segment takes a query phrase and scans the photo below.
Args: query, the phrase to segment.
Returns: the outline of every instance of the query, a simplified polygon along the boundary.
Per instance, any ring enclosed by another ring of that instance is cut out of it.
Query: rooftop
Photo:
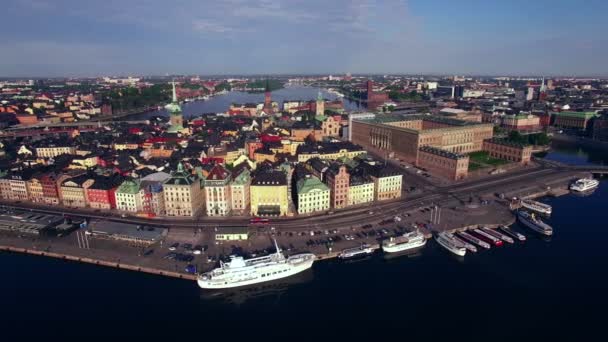
[[[506,146],[522,148],[529,146],[531,146],[529,144],[525,144],[508,140],[506,139],[497,138],[494,138],[485,140],[486,141],[495,144]]]
[[[329,188],[316,177],[312,176],[308,176],[301,179],[297,182],[297,194],[304,194],[314,190],[323,191],[329,191]]]
[[[588,119],[594,117],[599,117],[600,115],[595,112],[578,112],[567,111],[563,112],[553,112],[553,114],[557,116],[568,117],[572,117]]]
[[[461,159],[467,158],[467,156],[462,154],[456,153],[441,149],[430,146],[423,146],[419,148],[420,151],[437,155],[443,157],[456,160]]]

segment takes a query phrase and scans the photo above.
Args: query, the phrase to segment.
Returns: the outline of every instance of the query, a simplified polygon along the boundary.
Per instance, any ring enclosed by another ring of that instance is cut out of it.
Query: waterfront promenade
[[[504,175],[479,182],[472,182],[441,188],[409,198],[376,206],[343,211],[330,215],[288,218],[274,221],[267,225],[249,227],[250,234],[247,241],[220,242],[215,240],[214,227],[221,224],[232,225],[234,221],[247,224],[245,219],[234,219],[207,221],[169,221],[162,224],[170,229],[167,237],[161,242],[146,248],[130,245],[124,242],[103,240],[91,238],[89,248],[79,248],[75,234],[60,238],[17,236],[1,233],[0,238],[0,250],[45,256],[185,279],[194,279],[194,275],[186,272],[185,268],[188,263],[166,258],[172,243],[208,246],[207,250],[201,255],[196,255],[190,263],[200,272],[213,268],[220,257],[229,255],[236,251],[252,254],[273,252],[271,240],[275,238],[286,253],[291,254],[306,251],[314,252],[320,259],[334,258],[343,249],[366,243],[376,248],[383,239],[401,234],[415,225],[431,238],[433,232],[461,230],[481,226],[493,227],[513,224],[514,217],[509,207],[509,198],[516,196],[533,198],[567,193],[567,187],[572,179],[585,176],[585,171],[560,170],[554,167],[540,167],[517,174]],[[142,222],[141,219],[100,216],[101,218],[131,223]],[[441,209],[440,219],[431,210],[436,207]],[[506,194],[505,199],[497,198],[496,193]],[[57,208],[55,213],[66,213]],[[402,220],[397,222],[393,218],[397,216]],[[39,209],[28,208],[35,212]],[[88,217],[95,215],[82,214]]]

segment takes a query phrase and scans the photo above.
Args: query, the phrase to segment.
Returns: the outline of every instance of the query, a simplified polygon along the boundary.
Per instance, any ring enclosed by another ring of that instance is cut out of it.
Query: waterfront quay
[[[149,221],[147,227],[125,220],[101,218],[91,220],[111,228],[120,225],[136,227],[140,230],[157,230],[160,236],[157,240],[145,241],[122,236],[111,238],[97,234],[85,234],[82,228],[61,237],[5,231],[0,231],[0,251],[24,253],[166,276],[194,281],[197,272],[203,272],[216,267],[218,262],[232,254],[257,255],[274,252],[273,238],[287,255],[307,251],[312,252],[321,260],[335,257],[344,249],[367,244],[376,249],[380,246],[381,241],[416,228],[421,230],[428,239],[435,233],[443,231],[460,231],[481,226],[493,228],[503,225],[511,225],[515,220],[510,202],[511,197],[534,198],[567,194],[571,180],[589,175],[584,171],[562,171],[541,168],[517,175],[504,176],[450,188],[443,188],[430,193],[381,205],[340,212],[330,215],[302,217],[271,221],[267,224],[249,225],[240,228],[246,231],[246,239],[228,241],[218,238],[218,234],[235,225],[189,223],[159,225]],[[16,209],[6,205],[3,210],[9,210],[12,214],[37,212],[35,209]],[[201,249],[201,253],[194,253],[195,246]]]

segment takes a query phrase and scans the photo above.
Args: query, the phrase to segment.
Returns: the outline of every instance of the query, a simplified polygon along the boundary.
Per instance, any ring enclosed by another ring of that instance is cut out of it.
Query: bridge
[[[573,171],[587,171],[594,174],[603,175],[608,174],[608,165],[578,165],[576,166],[567,166],[567,168]]]

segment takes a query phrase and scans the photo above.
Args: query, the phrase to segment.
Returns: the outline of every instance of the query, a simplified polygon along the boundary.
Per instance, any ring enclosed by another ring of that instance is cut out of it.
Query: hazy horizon
[[[608,38],[603,35],[603,15],[608,9],[608,3],[596,0],[585,1],[585,6],[566,0],[513,1],[496,3],[479,0],[460,2],[445,0],[416,1],[396,0],[379,1],[365,0],[327,2],[319,0],[223,0],[212,1],[178,0],[171,2],[137,0],[125,2],[116,0],[91,3],[73,0],[8,0],[0,26],[5,34],[0,70],[0,77],[95,77],[109,75],[162,75],[166,74],[209,75],[292,75],[353,74],[474,75],[523,77],[533,75],[552,77],[604,77],[608,75]]]

